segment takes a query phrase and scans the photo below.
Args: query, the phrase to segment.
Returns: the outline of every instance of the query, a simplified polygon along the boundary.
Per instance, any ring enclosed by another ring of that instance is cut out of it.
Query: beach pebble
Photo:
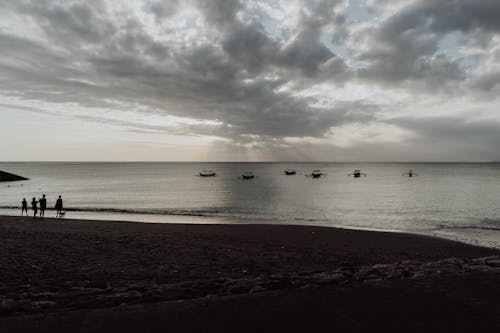
[[[486,260],[486,264],[489,266],[498,267],[500,267],[500,259],[488,259],[490,260]]]
[[[105,289],[109,288],[109,284],[107,280],[101,277],[96,277],[89,281],[88,286],[89,287],[94,288]]]
[[[116,307],[120,310],[122,310],[128,308],[128,304],[126,303],[122,303],[120,304]]]
[[[476,259],[472,259],[471,262],[472,265],[485,265],[486,261],[489,258],[474,258]]]
[[[35,311],[42,311],[55,306],[56,303],[52,301],[38,301],[32,302],[28,300],[20,300],[6,299],[2,299],[0,302],[0,314],[7,314],[15,312],[24,311],[28,312]]]
[[[236,285],[230,288],[229,291],[232,294],[241,294],[250,292],[251,288],[250,286],[245,284],[240,284],[242,285]]]
[[[263,292],[267,290],[263,287],[264,286],[259,285],[257,285],[251,289],[250,292],[250,293],[254,293]]]
[[[42,311],[55,306],[56,304],[55,302],[51,301],[36,301],[31,303],[31,309],[34,311]]]
[[[270,280],[262,282],[263,287],[269,290],[285,289],[293,286],[292,282],[287,278],[275,278]]]
[[[0,314],[6,314],[11,312],[14,311],[16,305],[16,301],[15,301],[11,299],[0,299]]]
[[[341,273],[336,273],[329,275],[325,275],[314,282],[317,284],[323,285],[330,284],[338,284],[346,280],[347,280],[347,276]]]

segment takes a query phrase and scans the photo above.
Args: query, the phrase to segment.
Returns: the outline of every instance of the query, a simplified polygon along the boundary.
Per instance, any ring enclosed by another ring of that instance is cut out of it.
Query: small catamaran
[[[248,171],[243,173],[242,174],[239,178],[241,179],[245,179],[246,180],[255,178],[255,175],[251,172]]]
[[[298,172],[294,169],[288,168],[284,170],[280,173],[283,175],[296,175],[297,173]]]
[[[326,176],[327,174],[318,169],[317,169],[315,170],[314,170],[309,174],[306,175],[306,177],[317,178],[319,178],[323,176]]]
[[[204,177],[212,177],[216,176],[216,172],[211,170],[204,170],[199,173],[199,176]]]
[[[366,177],[367,175],[366,173],[362,173],[361,170],[357,169],[355,170],[351,173],[347,174],[355,178],[360,178],[361,176]]]
[[[404,176],[408,176],[410,178],[414,176],[418,176],[418,174],[412,171],[414,170],[410,169],[408,172],[401,174]]]

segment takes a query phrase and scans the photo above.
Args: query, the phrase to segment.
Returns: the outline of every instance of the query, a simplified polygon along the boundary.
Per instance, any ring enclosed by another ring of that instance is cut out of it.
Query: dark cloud
[[[469,32],[479,30],[486,32],[500,31],[500,25],[497,18],[500,13],[499,3],[495,0],[444,0],[440,1],[428,0],[368,0],[368,9],[383,11],[387,9],[401,8],[398,12],[394,13],[394,17],[411,19],[409,14],[413,12],[416,19],[423,17],[429,18],[427,24],[436,32],[441,32],[458,31]]]
[[[422,0],[415,7],[414,11],[416,15],[428,17],[430,27],[433,31],[443,33],[451,31],[456,31],[469,32],[479,30],[485,32],[500,32],[500,22],[498,18],[500,14],[500,3],[495,0],[444,0],[440,1],[426,0]]]
[[[265,71],[272,72],[277,72],[288,77],[317,77],[322,74],[321,67],[327,65],[328,63],[333,64],[330,73],[332,78],[337,74],[347,70],[343,60],[339,58],[318,40],[319,36],[315,38],[306,33],[300,33],[290,41],[284,45],[278,41],[272,39],[266,35],[262,26],[258,23],[249,24],[238,24],[232,27],[229,32],[225,34],[222,44],[223,50],[233,59],[245,67],[245,69],[253,73],[260,73]]]
[[[499,30],[500,3],[496,1],[448,0],[442,1],[416,0],[389,16],[361,24],[349,21],[345,7],[346,1],[321,0],[301,2],[297,17],[276,33],[271,25],[255,13],[248,2],[222,0],[158,1],[143,3],[141,15],[136,15],[124,4],[101,0],[85,1],[6,1],[4,11],[18,20],[26,20],[36,35],[23,36],[6,27],[0,30],[0,88],[3,94],[21,99],[78,105],[183,117],[199,120],[199,124],[173,127],[135,124],[103,117],[104,121],[135,131],[189,135],[207,135],[229,139],[239,145],[252,144],[256,147],[285,147],[287,138],[320,138],[335,131],[336,127],[352,123],[367,124],[381,121],[378,114],[384,107],[359,99],[349,103],[332,102],[322,105],[302,92],[321,83],[337,86],[347,83],[373,85],[404,89],[407,94],[469,93],[486,92],[494,94],[500,90],[499,57],[493,52],[475,68],[466,67],[462,57],[442,49],[441,42],[451,33],[458,33],[461,45],[478,47],[486,54]],[[456,128],[441,129],[446,120],[437,119],[417,121],[400,118],[391,120],[391,124],[414,132],[424,143],[441,138],[442,148],[455,147],[460,131],[468,141],[464,145],[490,155],[483,147],[499,144],[492,125],[470,123],[465,120],[448,119]],[[193,14],[177,21],[184,10]],[[175,30],[177,23],[189,32]],[[217,121],[205,127],[202,121]],[[78,118],[92,121],[84,113]],[[337,154],[346,153],[337,147]]]
[[[97,0],[93,0],[84,2],[78,1],[52,1],[48,0],[32,1],[21,0],[15,3],[15,7],[18,13],[29,15],[44,31],[47,37],[60,43],[63,43],[68,46],[74,45],[81,46],[79,43],[89,43],[91,44],[100,43],[116,33],[116,28],[112,22],[109,22],[109,13],[106,5],[103,1]]]
[[[374,33],[368,35],[366,48],[360,56],[361,60],[367,62],[368,66],[358,71],[359,77],[378,82],[383,82],[391,84],[397,84],[407,81],[437,81],[431,88],[433,89],[451,80],[460,80],[465,77],[464,73],[458,62],[453,60],[446,56],[438,53],[439,49],[438,44],[442,36],[435,34],[429,25],[429,17],[423,14],[419,15],[413,8],[406,8],[380,24]]]
[[[318,79],[322,76],[332,80],[336,75],[348,71],[347,67],[342,59],[336,55],[320,41],[322,29],[325,25],[329,24],[331,19],[342,21],[334,14],[333,9],[338,5],[339,1],[311,1],[303,11],[295,31],[290,32],[289,40],[277,40],[268,36],[263,25],[258,20],[250,20],[246,22],[237,19],[236,14],[242,7],[235,2],[223,11],[219,11],[219,7],[224,7],[227,1],[214,1],[202,6],[209,22],[214,23],[221,34],[221,44],[224,51],[235,61],[243,65],[247,71],[254,73],[267,72],[276,72],[288,79],[293,78],[314,78]]]
[[[166,19],[167,19],[177,12],[179,5],[179,0],[159,1],[149,2],[144,5],[145,10],[153,14],[155,18],[155,23],[160,23]]]
[[[30,40],[0,35],[0,43],[9,43],[13,53],[23,50],[23,56],[37,58],[38,65],[27,70],[21,65],[8,68],[12,81],[6,89],[22,98],[41,99],[53,102],[70,102],[92,107],[99,106],[117,109],[126,105],[140,104],[149,108],[149,112],[174,115],[202,120],[216,120],[225,123],[218,135],[237,139],[240,134],[256,135],[269,138],[276,137],[322,136],[333,126],[351,121],[372,121],[374,109],[358,103],[352,106],[321,108],[313,106],[314,100],[295,96],[290,92],[276,90],[292,80],[338,74],[346,70],[344,62],[320,42],[319,28],[327,22],[325,14],[319,23],[309,21],[301,23],[295,38],[285,44],[268,36],[260,23],[254,20],[246,21],[239,19],[237,14],[244,8],[238,1],[225,1],[195,2],[206,20],[214,27],[216,42],[189,47],[173,48],[150,34],[136,18],[130,17],[113,20],[112,11],[101,1],[82,2],[70,1],[50,4],[45,1],[24,1],[11,6],[16,13],[25,16],[38,23],[52,43],[34,45]],[[176,9],[154,2],[147,10],[156,12],[155,20],[173,15]],[[59,47],[65,48],[68,53],[59,61]],[[364,107],[363,114],[354,112]]]
[[[211,23],[216,25],[220,28],[225,28],[225,24],[231,24],[237,20],[236,14],[241,10],[243,5],[240,1],[236,0],[214,0],[212,1],[196,0],[195,3],[197,5],[198,9],[202,11],[206,20]]]
[[[358,72],[359,77],[370,81],[394,85],[416,82],[422,82],[421,88],[432,91],[450,88],[457,90],[458,85],[467,79],[467,73],[459,58],[454,58],[445,54],[446,50],[441,50],[439,44],[449,33],[458,32],[462,34],[461,42],[466,45],[482,43],[483,48],[492,37],[500,31],[500,22],[497,18],[500,14],[500,2],[493,0],[446,0],[442,1],[422,0],[417,0],[393,14],[381,22],[371,34],[367,29],[362,31],[362,38],[366,43],[365,48],[360,54],[358,58],[368,64]]]

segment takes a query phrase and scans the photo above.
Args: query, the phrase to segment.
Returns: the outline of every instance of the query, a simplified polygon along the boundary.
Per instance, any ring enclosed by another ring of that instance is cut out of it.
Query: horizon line
[[[494,161],[496,160],[488,161],[97,161],[99,160],[91,161],[83,161],[73,160],[67,161],[56,160],[52,161],[0,161],[0,163],[500,163],[500,161]]]

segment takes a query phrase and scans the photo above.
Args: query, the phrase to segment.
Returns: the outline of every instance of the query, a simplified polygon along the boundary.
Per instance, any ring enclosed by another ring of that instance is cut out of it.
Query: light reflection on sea
[[[46,193],[51,208],[59,194],[63,195],[68,218],[78,218],[151,222],[214,223],[273,223],[334,226],[375,230],[399,231],[440,236],[483,245],[500,247],[500,164],[496,163],[0,163],[0,169],[28,177],[30,181],[0,183],[0,214],[18,215],[21,198],[26,197],[27,201]],[[320,169],[329,174],[324,178],[315,179],[304,176],[314,169]],[[202,178],[197,176],[198,172],[208,168],[218,172],[215,178]],[[258,177],[248,181],[237,178],[243,171],[251,171]],[[346,175],[354,169],[361,169],[368,177],[353,178]],[[298,175],[288,177],[279,173],[286,168],[294,168],[300,171]],[[418,177],[409,178],[401,176],[409,168],[419,173]]]

